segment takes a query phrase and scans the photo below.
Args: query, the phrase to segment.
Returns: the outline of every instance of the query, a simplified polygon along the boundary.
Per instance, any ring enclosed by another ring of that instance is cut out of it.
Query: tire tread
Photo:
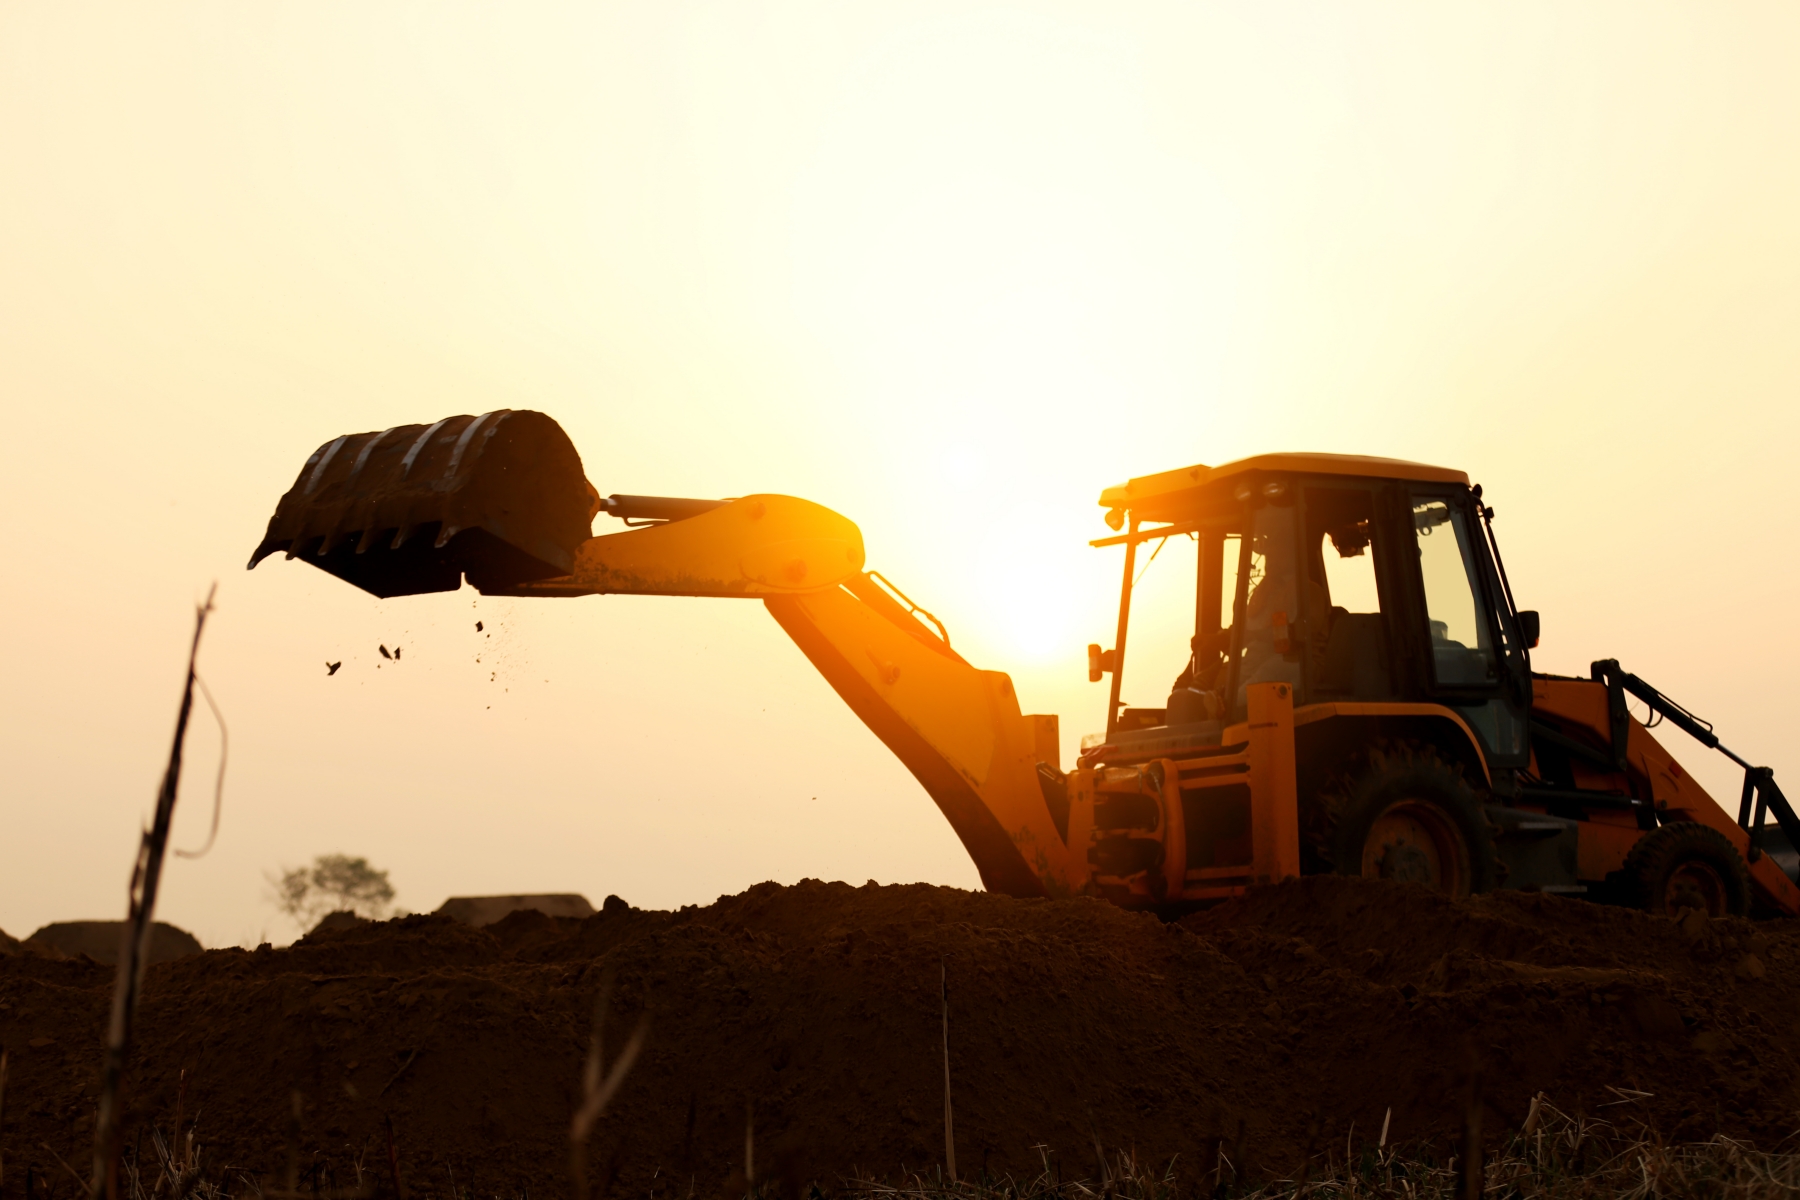
[[[1321,797],[1320,816],[1323,820],[1322,856],[1339,874],[1360,875],[1362,846],[1369,825],[1381,809],[1404,793],[1441,807],[1462,832],[1468,849],[1471,894],[1492,890],[1499,879],[1492,827],[1464,776],[1462,765],[1448,761],[1431,745],[1408,741],[1386,741],[1372,745],[1353,769],[1342,776],[1329,794]]]
[[[1751,897],[1751,882],[1747,867],[1741,855],[1723,834],[1708,825],[1685,821],[1665,824],[1638,840],[1627,854],[1622,870],[1633,906],[1651,912],[1659,911],[1662,891],[1669,872],[1682,861],[1694,857],[1701,857],[1720,870],[1727,889],[1727,913],[1740,916],[1748,914]]]

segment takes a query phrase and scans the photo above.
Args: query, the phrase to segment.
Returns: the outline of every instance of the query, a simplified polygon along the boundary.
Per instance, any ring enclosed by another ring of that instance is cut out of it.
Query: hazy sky
[[[115,916],[166,751],[194,600],[221,585],[201,666],[231,725],[231,763],[219,846],[205,860],[172,862],[160,912],[213,944],[294,936],[266,899],[265,870],[341,849],[390,868],[404,905],[429,910],[451,894],[569,890],[666,907],[800,876],[976,885],[975,872],[932,803],[752,602],[619,598],[518,602],[456,594],[379,602],[299,562],[242,566],[307,453],[334,435],[502,407],[544,409],[567,426],[599,491],[715,496],[779,490],[824,502],[861,523],[873,565],[942,617],[971,661],[1012,672],[1027,710],[1062,714],[1066,757],[1104,718],[1103,688],[1085,683],[1083,645],[1109,641],[1119,552],[1093,550],[1099,489],[1137,474],[1284,448],[1384,454],[1463,467],[1486,486],[1520,603],[1544,612],[1539,667],[1575,673],[1612,656],[1690,705],[1799,792],[1795,536],[1783,509],[1800,379],[1800,9],[1790,4],[931,4],[597,3],[0,5],[0,608],[7,638],[0,718],[0,927],[20,937],[48,920]],[[199,720],[175,842],[202,841],[219,738]],[[1682,761],[1734,796],[1737,780],[1673,734]]]

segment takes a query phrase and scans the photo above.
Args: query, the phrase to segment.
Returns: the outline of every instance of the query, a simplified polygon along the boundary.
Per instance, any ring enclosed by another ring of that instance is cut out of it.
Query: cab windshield
[[[1249,515],[1250,537],[1245,538],[1243,516],[1144,540],[1137,548],[1130,593],[1128,651],[1121,666],[1119,728],[1126,731],[1160,726],[1185,727],[1242,718],[1249,684],[1282,681],[1298,685],[1300,668],[1295,651],[1299,617],[1291,508],[1259,507]]]
[[[1220,659],[1220,652],[1205,645],[1208,630],[1206,577],[1216,574],[1221,561],[1229,557],[1229,568],[1235,573],[1237,536],[1218,529],[1201,529],[1154,537],[1138,545],[1131,586],[1127,650],[1120,682],[1121,725],[1128,729],[1165,725],[1169,720],[1167,709],[1173,679],[1193,679],[1195,657]],[[1211,629],[1216,630],[1219,612],[1230,613],[1231,597],[1227,593],[1222,604],[1214,597]],[[1228,556],[1219,553],[1227,539],[1232,549]]]

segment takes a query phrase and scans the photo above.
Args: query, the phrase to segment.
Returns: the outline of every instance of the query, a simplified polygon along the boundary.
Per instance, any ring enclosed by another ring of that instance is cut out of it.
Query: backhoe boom
[[[276,552],[303,558],[381,597],[454,589],[465,578],[486,595],[549,596],[624,594],[759,599],[845,701],[918,778],[964,843],[988,889],[1019,896],[1061,895],[1071,890],[1070,859],[1050,809],[1039,769],[1048,774],[1052,796],[1059,787],[1055,717],[1023,717],[1009,676],[972,667],[864,570],[864,547],[857,525],[828,508],[787,495],[759,494],[723,501],[620,495],[601,498],[582,473],[579,457],[559,426],[541,413],[503,411],[338,438],[315,451],[280,504],[250,565]],[[591,519],[602,511],[641,527],[588,537]]]

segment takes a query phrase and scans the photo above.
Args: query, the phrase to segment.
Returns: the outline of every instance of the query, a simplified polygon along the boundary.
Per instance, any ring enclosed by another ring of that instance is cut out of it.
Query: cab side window
[[[1366,488],[1320,488],[1306,489],[1306,555],[1313,599],[1308,612],[1308,637],[1314,690],[1323,694],[1370,699],[1388,698],[1392,693],[1386,628],[1377,577],[1373,494]]]
[[[1412,509],[1418,560],[1425,594],[1431,653],[1436,683],[1447,686],[1485,686],[1498,680],[1497,658],[1491,633],[1492,621],[1479,583],[1468,513],[1445,499],[1415,496]]]

